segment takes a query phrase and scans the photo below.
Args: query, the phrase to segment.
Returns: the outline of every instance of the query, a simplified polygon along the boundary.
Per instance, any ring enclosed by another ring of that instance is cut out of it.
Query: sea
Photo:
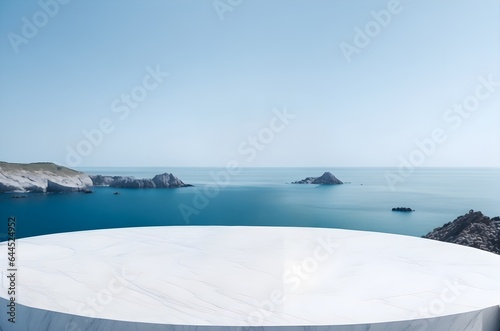
[[[237,170],[224,168],[152,167],[148,168],[83,168],[77,169],[88,174],[130,176],[146,179],[165,172],[172,173],[184,182],[195,186],[172,189],[123,189],[103,187],[92,187],[93,194],[76,193],[26,194],[26,198],[14,199],[10,193],[0,195],[0,240],[6,241],[8,217],[16,217],[15,237],[19,238],[66,232],[98,229],[151,226],[208,226],[213,225],[236,226],[270,226],[335,228],[382,232],[415,236],[421,236],[471,210],[481,211],[486,215],[492,217],[500,215],[500,168],[419,168],[410,170],[391,168],[244,168]],[[340,185],[299,185],[290,183],[308,177],[317,177],[329,171],[346,184]],[[407,213],[391,211],[392,207],[409,207],[416,211]]]

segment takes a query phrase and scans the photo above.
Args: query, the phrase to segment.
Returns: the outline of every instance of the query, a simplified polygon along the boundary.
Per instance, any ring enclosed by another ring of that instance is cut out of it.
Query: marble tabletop
[[[270,227],[173,226],[111,229],[66,233],[17,239],[17,302],[25,306],[75,315],[115,320],[166,324],[231,326],[236,325],[282,326],[287,325],[330,325],[372,323],[436,317],[472,311],[500,305],[500,256],[472,248],[420,238],[371,232],[316,228]],[[4,241],[0,246],[0,265],[7,266],[7,247]],[[6,279],[4,274],[0,297],[8,299]]]

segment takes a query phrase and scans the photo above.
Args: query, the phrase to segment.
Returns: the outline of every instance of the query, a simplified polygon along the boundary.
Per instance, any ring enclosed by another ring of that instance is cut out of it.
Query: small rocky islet
[[[319,177],[308,177],[302,180],[292,182],[292,184],[311,184],[328,185],[332,185],[343,184],[343,182],[338,179],[330,172],[325,172]]]
[[[391,211],[400,212],[411,212],[416,211],[408,207],[396,207],[391,209],[393,210]]]

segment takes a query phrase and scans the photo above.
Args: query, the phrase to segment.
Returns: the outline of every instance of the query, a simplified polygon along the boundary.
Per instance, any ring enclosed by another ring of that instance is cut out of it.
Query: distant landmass
[[[0,192],[19,192],[23,193],[27,192],[40,193],[63,192],[82,192],[91,193],[90,188],[93,186],[107,186],[121,188],[171,188],[193,186],[184,183],[172,174],[168,173],[157,175],[151,179],[138,179],[133,177],[111,176],[90,176],[84,173],[52,163],[45,162],[27,164],[0,162]]]
[[[151,179],[138,179],[134,177],[126,176],[104,176],[100,175],[90,176],[94,186],[106,186],[118,188],[169,188],[188,187],[194,185],[182,183],[184,182],[170,173],[163,173],[155,176]]]
[[[318,177],[308,177],[302,180],[298,181],[292,182],[292,184],[321,184],[326,185],[343,184],[343,182],[336,178],[333,174],[329,172],[325,172],[322,176]]]
[[[90,177],[84,173],[51,163],[33,163],[27,164],[0,162],[0,192],[37,192],[41,193],[50,192],[64,192],[87,191],[92,185],[92,181]]]
[[[491,218],[480,213],[482,212],[470,210],[468,213],[459,217],[452,222],[447,223],[442,226],[435,229],[423,237],[462,245],[476,248],[498,254],[500,254],[500,217]]]

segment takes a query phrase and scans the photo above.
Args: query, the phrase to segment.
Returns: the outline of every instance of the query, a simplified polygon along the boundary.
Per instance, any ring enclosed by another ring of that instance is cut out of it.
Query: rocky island
[[[46,162],[25,164],[15,163],[0,162],[0,192],[36,192],[40,193],[53,192],[67,192],[88,191],[90,186],[92,186],[92,181],[90,177],[84,173],[51,163]]]
[[[411,212],[416,211],[408,207],[396,207],[391,209],[393,210],[391,211],[402,212]]]
[[[448,242],[476,248],[498,254],[500,254],[500,217],[491,218],[482,214],[481,212],[475,212],[471,209],[468,213],[459,217],[452,222],[448,222],[441,227],[435,229],[423,237],[426,238]]]
[[[343,182],[336,178],[333,174],[329,172],[325,172],[322,176],[318,177],[308,177],[302,180],[298,181],[292,182],[292,184],[321,184],[326,185],[343,184]]]
[[[152,179],[138,179],[134,177],[128,176],[113,176],[91,175],[90,177],[92,181],[94,186],[103,186],[119,188],[171,188],[188,187],[193,185],[183,183],[181,180],[170,173],[165,173],[154,176]]]

